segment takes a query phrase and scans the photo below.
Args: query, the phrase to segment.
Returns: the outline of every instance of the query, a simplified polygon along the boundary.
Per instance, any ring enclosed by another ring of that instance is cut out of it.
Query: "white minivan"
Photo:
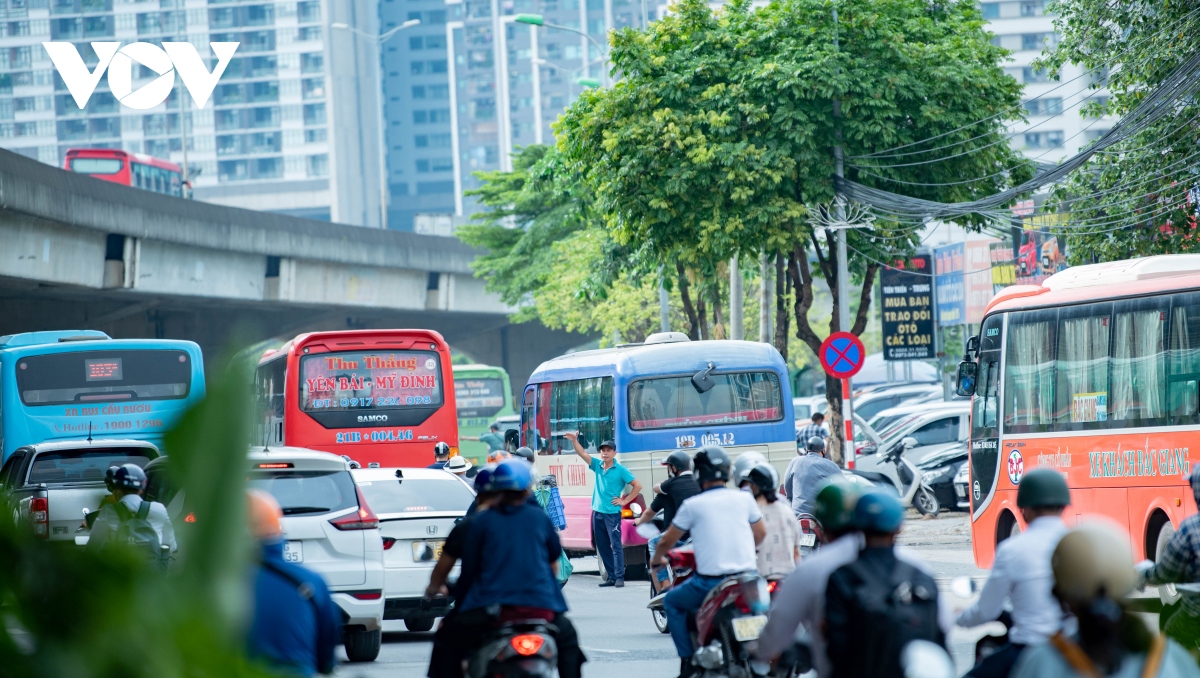
[[[343,617],[343,640],[348,659],[353,662],[374,661],[381,648],[384,605],[383,543],[377,518],[358,489],[346,460],[336,455],[295,447],[255,447],[249,453],[249,486],[269,492],[279,503],[283,512],[284,560],[300,564],[323,576]]]

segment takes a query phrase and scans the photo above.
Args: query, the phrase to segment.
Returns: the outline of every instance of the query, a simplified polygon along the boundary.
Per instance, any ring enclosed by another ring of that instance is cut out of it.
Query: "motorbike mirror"
[[[654,523],[651,522],[636,526],[636,530],[639,535],[645,539],[649,540],[658,536],[662,533]]]
[[[520,446],[519,431],[515,429],[510,429],[504,433],[505,446],[510,452],[514,451]]]
[[[926,640],[914,640],[906,644],[902,650],[900,661],[905,678],[952,678],[956,675],[954,663],[944,648],[937,644]]]
[[[968,356],[964,356],[964,360],[958,364],[956,378],[956,394],[963,397],[969,397],[975,395],[978,364],[970,360]]]
[[[901,445],[904,450],[907,450],[917,446],[918,444],[917,439],[911,436],[905,436],[901,441]]]
[[[976,582],[968,576],[960,576],[952,579],[950,583],[950,591],[957,597],[965,599],[969,599],[977,592],[978,588]]]

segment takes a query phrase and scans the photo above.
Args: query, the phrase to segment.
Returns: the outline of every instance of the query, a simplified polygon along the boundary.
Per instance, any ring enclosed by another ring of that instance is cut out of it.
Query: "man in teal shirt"
[[[614,440],[603,440],[598,447],[600,459],[591,456],[578,441],[578,432],[569,432],[562,435],[571,442],[575,451],[595,474],[595,480],[592,504],[592,529],[598,557],[602,559],[608,578],[598,585],[602,587],[623,587],[625,568],[621,530],[621,510],[637,498],[642,488],[641,484],[628,469],[615,460],[616,452]],[[630,491],[625,492],[627,485]]]

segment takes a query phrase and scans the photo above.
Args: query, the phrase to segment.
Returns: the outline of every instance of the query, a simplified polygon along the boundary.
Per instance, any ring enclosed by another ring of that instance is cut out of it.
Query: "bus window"
[[[412,426],[422,423],[443,405],[443,389],[440,359],[436,351],[387,350],[378,352],[337,352],[303,356],[300,361],[299,408],[328,428],[358,426],[364,424]],[[388,412],[382,419],[367,418],[366,412]]]
[[[283,444],[282,426],[285,410],[286,353],[259,366],[256,370],[256,397],[259,414],[257,424],[264,427],[255,443],[260,444]]]
[[[531,385],[526,387],[523,396],[521,411],[521,444],[535,450],[539,449],[536,441],[533,436],[535,429],[534,421],[535,413],[535,407],[534,407],[538,386],[536,385]]]
[[[1004,420],[1006,432],[1019,433],[1048,431],[1053,420],[1054,398],[1054,362],[1056,310],[1044,311],[1031,311],[1011,314],[1009,321],[1004,389]]]
[[[703,425],[777,421],[783,417],[782,396],[778,375],[772,372],[711,374],[714,385],[707,393],[699,393],[692,384],[690,375],[636,380],[629,387],[629,426],[636,430],[675,428]]]
[[[1073,430],[1081,428],[1071,425],[1106,421],[1109,398],[1109,340],[1111,321],[1111,304],[1103,303],[1063,308],[1059,313],[1057,338],[1058,342],[1056,370],[1056,405],[1055,420],[1060,430]]]
[[[1168,367],[1168,405],[1171,416],[1176,419],[1176,423],[1194,423],[1200,411],[1200,293],[1174,295],[1170,327],[1170,339],[1167,363]]]
[[[123,167],[123,161],[120,159],[108,158],[75,158],[70,161],[71,170],[78,173],[82,173],[100,175],[109,175],[119,173]]]
[[[574,449],[571,443],[561,436],[564,431],[580,431],[580,443],[586,448],[595,449],[603,440],[614,439],[613,408],[613,390],[611,377],[597,377],[553,383],[550,394],[549,417],[549,434],[546,442],[548,454],[574,454]]]
[[[107,350],[46,354],[21,358],[17,363],[16,376],[18,391],[23,404],[34,406],[113,401],[131,401],[186,398],[190,389],[192,366],[188,354],[182,351],[164,350],[135,350],[121,351]]]
[[[485,418],[492,416],[504,408],[505,398],[504,380],[500,378],[486,378],[471,377],[455,380],[455,394],[458,418],[470,417]]]
[[[1166,417],[1165,387],[1166,383],[1166,338],[1168,307],[1169,300],[1164,297],[1150,298],[1116,302],[1113,327],[1112,393],[1109,399],[1110,418],[1121,426],[1154,425]]]
[[[1004,315],[993,315],[985,320],[981,329],[978,375],[976,392],[972,401],[972,425],[970,457],[972,483],[970,493],[972,509],[977,510],[985,498],[990,496],[995,483],[999,450],[998,429],[998,414],[999,408],[998,389],[1002,350],[1004,344],[1003,329]]]

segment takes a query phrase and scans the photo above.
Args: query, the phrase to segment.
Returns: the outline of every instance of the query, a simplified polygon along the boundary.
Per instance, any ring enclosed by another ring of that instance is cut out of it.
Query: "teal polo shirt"
[[[592,512],[608,514],[619,514],[622,507],[611,504],[611,500],[620,497],[625,487],[634,479],[634,475],[616,460],[610,469],[603,469],[603,463],[599,456],[593,456],[590,467],[596,474],[592,503]]]

